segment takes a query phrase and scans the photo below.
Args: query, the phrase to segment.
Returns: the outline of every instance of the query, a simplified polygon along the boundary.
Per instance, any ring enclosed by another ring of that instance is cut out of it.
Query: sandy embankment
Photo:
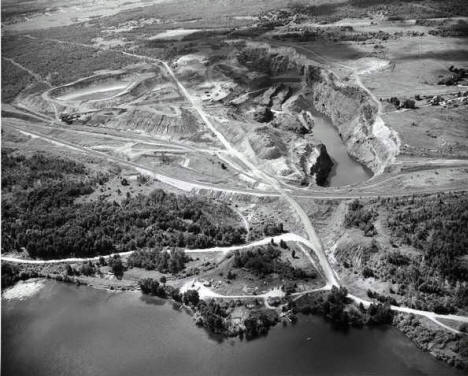
[[[26,281],[20,281],[13,286],[5,290],[2,294],[2,298],[8,300],[23,300],[34,295],[40,291],[44,285],[44,281],[37,279],[33,279]]]

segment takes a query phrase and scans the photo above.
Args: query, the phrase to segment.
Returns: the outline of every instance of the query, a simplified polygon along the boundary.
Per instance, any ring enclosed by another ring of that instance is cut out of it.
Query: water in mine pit
[[[355,160],[349,155],[337,129],[333,125],[329,119],[317,113],[313,113],[314,121],[313,135],[325,145],[328,153],[333,161],[334,165],[328,179],[328,186],[332,187],[336,187],[360,183],[365,181],[372,177],[372,172],[367,168]]]

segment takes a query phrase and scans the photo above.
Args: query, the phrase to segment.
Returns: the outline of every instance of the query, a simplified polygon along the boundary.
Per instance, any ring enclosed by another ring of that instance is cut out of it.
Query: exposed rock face
[[[301,141],[296,143],[295,148],[295,152],[298,157],[298,164],[304,172],[306,177],[310,176],[314,178],[317,185],[324,186],[327,182],[329,174],[333,166],[333,162],[327,152],[325,145],[321,144],[314,145],[306,141]]]
[[[368,167],[375,173],[380,173],[391,163],[399,152],[400,143],[396,132],[387,127],[378,114],[378,107],[366,91],[357,86],[353,86],[339,81],[332,73],[314,64],[304,56],[299,54],[292,48],[273,48],[266,44],[261,43],[249,42],[239,56],[239,61],[251,68],[274,75],[292,75],[296,74],[301,77],[305,90],[309,92],[315,109],[330,118],[332,122],[338,129],[350,155],[354,158]]]
[[[339,84],[334,76],[320,68],[308,65],[305,69],[304,79],[311,90],[314,108],[328,116],[338,129],[350,155],[368,167],[375,173],[382,172],[385,167],[390,164],[399,151],[399,141],[395,132],[388,128],[377,114],[378,110],[377,106],[367,94],[361,88]]]
[[[302,65],[300,61],[300,56],[293,48],[271,48],[269,45],[262,43],[249,42],[239,55],[238,60],[246,66],[271,75],[279,75],[288,71],[295,71],[300,74]]]
[[[278,132],[265,126],[266,127],[260,127],[251,132],[249,136],[250,141],[252,148],[257,156],[262,159],[270,160],[279,158],[286,153],[287,148],[283,141],[282,142],[281,136]]]
[[[328,176],[333,166],[333,162],[327,152],[325,145],[321,144],[314,148],[314,153],[311,155],[317,155],[315,162],[310,169],[310,174],[315,176],[316,183],[321,186],[325,185],[327,182]]]
[[[309,134],[314,125],[314,120],[304,113],[294,114],[283,112],[275,115],[275,117],[271,123],[274,127],[286,130],[294,133],[300,135]]]
[[[267,107],[259,107],[255,113],[253,115],[254,120],[261,123],[265,123],[270,122],[273,118],[273,114],[271,110]]]

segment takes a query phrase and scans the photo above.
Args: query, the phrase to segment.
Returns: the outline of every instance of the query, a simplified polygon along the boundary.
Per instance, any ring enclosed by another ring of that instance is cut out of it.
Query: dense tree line
[[[436,329],[424,323],[422,319],[412,314],[400,314],[395,317],[394,322],[395,326],[413,341],[421,349],[425,351],[431,352],[433,356],[457,368],[462,369],[466,372],[468,369],[468,336],[456,334],[442,328]],[[463,325],[458,329],[463,332]]]
[[[264,247],[258,247],[244,251],[235,250],[233,261],[233,268],[245,268],[251,271],[256,275],[262,277],[274,273],[279,274],[282,278],[293,279],[316,278],[316,273],[306,272],[303,269],[295,268],[287,262],[280,259],[281,253],[278,247],[271,244]]]
[[[217,334],[228,335],[245,334],[247,338],[254,338],[260,335],[266,334],[271,326],[275,325],[278,321],[278,315],[276,311],[263,308],[252,309],[244,321],[244,329],[240,328],[240,332],[230,332],[229,317],[236,304],[233,300],[229,303],[212,299],[208,301],[201,300],[198,291],[189,289],[181,295],[179,290],[165,284],[165,280],[159,282],[151,278],[146,278],[139,281],[139,285],[143,294],[155,296],[162,298],[171,298],[192,308],[196,313],[195,317],[197,325],[202,326]]]
[[[199,300],[198,291],[192,290],[188,290],[185,294],[181,294],[178,288],[175,288],[166,284],[166,277],[161,277],[159,282],[151,278],[146,278],[139,281],[139,285],[142,292],[144,294],[155,296],[162,298],[171,298],[175,301],[180,303],[185,301],[187,305],[190,305],[190,302],[195,301],[197,305]]]
[[[130,255],[127,261],[127,265],[130,267],[136,267],[143,268],[147,270],[157,270],[163,273],[170,273],[174,274],[177,273],[185,268],[185,264],[189,259],[183,250],[174,249],[169,252],[159,249],[153,249],[151,250],[139,250]]]
[[[2,289],[6,288],[13,285],[18,281],[21,279],[20,276],[20,269],[17,265],[9,263],[2,262],[1,265],[1,285]]]
[[[249,239],[252,240],[260,239],[266,237],[279,235],[284,233],[284,228],[283,223],[279,222],[269,221],[267,223],[257,224],[253,224],[250,229]]]
[[[15,153],[13,149],[4,148],[2,151],[2,190],[11,191],[17,185],[24,189],[32,188],[35,182],[39,183],[44,180],[62,180],[66,174],[77,175],[86,175],[86,168],[83,164],[77,163],[73,161],[60,158],[52,158],[41,153],[37,153],[29,157],[24,155]]]
[[[304,314],[317,314],[326,318],[339,327],[355,326],[360,327],[364,325],[372,325],[391,324],[393,319],[393,313],[390,308],[390,304],[387,302],[383,304],[371,304],[367,309],[361,304],[356,308],[347,297],[347,288],[334,286],[329,293],[308,295],[295,302],[289,304],[295,313],[300,312]]]
[[[391,305],[397,306],[399,305],[395,298],[388,296],[380,294],[377,292],[369,289],[367,292],[367,296],[372,299],[375,299],[382,303],[387,303]]]
[[[329,319],[333,322],[339,324],[348,324],[348,314],[345,310],[346,305],[349,303],[347,296],[347,289],[343,287],[337,288],[334,285],[327,297],[324,301],[322,305],[322,312],[325,317]]]
[[[264,248],[260,247],[254,249],[250,249],[246,251],[235,251],[233,261],[233,268],[246,268],[252,271],[259,276],[264,276],[273,273],[278,263],[278,259],[281,255],[281,251],[272,245],[269,245]]]
[[[156,296],[163,298],[167,297],[166,291],[163,285],[162,285],[157,281],[151,278],[146,278],[139,281],[139,285],[142,292],[144,294]]]
[[[262,335],[266,335],[271,327],[275,325],[278,321],[278,315],[276,311],[267,309],[257,309],[249,312],[248,318],[244,321],[245,329],[245,334],[247,339],[251,339]]]
[[[212,298],[209,302],[201,301],[198,303],[197,310],[201,317],[201,320],[197,323],[204,326],[210,330],[215,333],[222,334],[226,332],[227,328],[227,324],[226,319],[229,315],[229,314],[224,304],[220,304],[213,299]]]
[[[96,274],[99,270],[98,266],[94,264],[93,263],[92,261],[88,261],[81,264],[82,265],[78,268],[73,268],[70,264],[66,264],[65,269],[65,274],[69,277],[83,275],[88,276],[92,276]]]
[[[48,259],[74,256],[85,257],[108,254],[118,251],[136,250],[137,248],[172,247],[205,248],[215,246],[224,246],[243,243],[245,236],[245,228],[215,223],[213,211],[224,211],[229,215],[228,208],[201,198],[183,196],[156,190],[147,196],[140,195],[128,198],[119,203],[102,200],[93,202],[77,203],[76,198],[91,193],[106,176],[96,175],[90,176],[84,165],[63,159],[37,154],[30,157],[18,156],[10,150],[3,150],[2,155],[2,243],[4,252],[26,248],[30,256]]]

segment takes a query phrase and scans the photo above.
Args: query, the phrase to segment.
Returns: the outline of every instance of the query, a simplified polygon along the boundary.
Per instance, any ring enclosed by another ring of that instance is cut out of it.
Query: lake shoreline
[[[456,369],[466,369],[466,364],[462,363],[452,356],[450,356],[450,352],[443,349],[434,348],[434,344],[431,340],[434,336],[428,337],[429,330],[419,323],[414,327],[408,326],[403,318],[409,316],[413,323],[417,320],[414,316],[399,314],[390,326],[394,328],[414,343],[418,349],[429,354],[436,359]],[[78,286],[85,286],[98,291],[104,291],[108,293],[132,293],[136,295],[141,291],[137,284],[131,287],[124,281],[116,279],[101,281],[104,283],[95,283],[97,278],[85,277],[69,277],[65,278],[61,275],[46,274],[47,276],[30,279],[34,282],[52,280]],[[169,297],[165,298],[155,297],[141,293],[140,298],[151,299],[160,299],[166,302],[177,306],[191,316],[193,321],[194,327],[203,327],[206,331],[222,340],[226,340],[230,338],[244,338],[244,329],[239,327],[239,325],[228,325],[226,330],[218,332],[213,332],[209,327],[197,309],[188,305],[176,301]],[[267,335],[271,328],[276,328],[280,322],[284,326],[296,325],[297,316],[308,317],[299,312],[292,316],[280,314],[276,320],[266,327],[266,331],[258,335]],[[374,328],[381,328],[384,326],[371,326],[365,325],[361,327],[348,327],[360,330]],[[319,314],[312,314],[312,316],[321,318],[333,326],[333,323]],[[350,330],[346,328],[334,327],[340,330]],[[2,298],[3,300],[4,290],[2,290]],[[257,338],[258,336],[254,336],[251,340]]]
[[[313,369],[317,375],[340,374],[345,367],[351,375],[370,373],[378,375],[409,374],[428,375],[449,374],[458,375],[457,371],[436,361],[427,354],[417,349],[394,327],[338,331],[327,321],[313,315],[300,315],[298,323],[284,328],[278,324],[268,335],[247,341],[236,338],[224,338],[196,328],[191,317],[187,316],[185,310],[175,309],[168,301],[135,294],[108,294],[104,291],[45,281],[45,286],[35,295],[26,300],[15,302],[5,300],[2,310],[3,323],[2,340],[13,344],[2,365],[2,374],[7,374],[14,367],[18,376],[29,374],[33,368],[39,376],[49,374],[51,363],[54,367],[69,366],[68,355],[62,359],[61,351],[52,353],[48,350],[56,340],[62,341],[66,338],[64,350],[74,353],[78,351],[86,362],[75,365],[81,374],[121,374],[122,366],[135,356],[146,361],[140,361],[132,373],[136,375],[148,374],[149,370],[162,374],[204,374],[215,365],[225,375],[255,375],[259,368],[272,375],[288,374],[303,375]],[[351,349],[340,362],[322,362],[332,355],[337,346]],[[38,354],[30,349],[36,340],[42,344]],[[31,357],[28,367],[18,363],[23,357]],[[45,332],[39,329],[44,326],[44,319],[52,326]],[[198,350],[190,353],[189,348],[196,345]],[[20,334],[15,328],[19,326],[23,328]],[[13,343],[11,336],[20,336]],[[352,352],[353,348],[360,348],[358,353]],[[34,336],[26,335],[31,330]],[[115,324],[118,331],[112,330]],[[65,332],[63,325],[69,328]]]

